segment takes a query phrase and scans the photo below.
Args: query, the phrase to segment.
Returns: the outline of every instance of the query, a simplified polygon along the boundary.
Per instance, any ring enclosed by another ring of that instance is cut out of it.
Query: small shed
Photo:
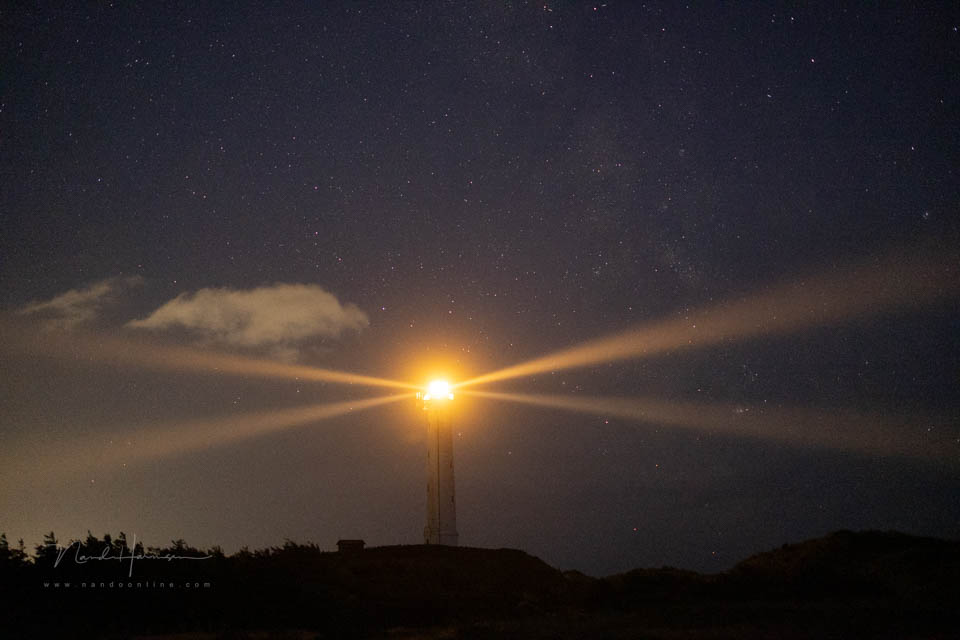
[[[363,551],[365,544],[364,540],[360,539],[342,539],[337,541],[338,552],[343,553],[357,553]]]

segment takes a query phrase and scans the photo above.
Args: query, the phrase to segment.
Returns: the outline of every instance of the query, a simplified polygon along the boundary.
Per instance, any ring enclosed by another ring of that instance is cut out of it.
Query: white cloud
[[[314,337],[337,338],[344,330],[359,330],[369,325],[368,316],[354,304],[342,305],[334,295],[315,285],[291,284],[278,283],[272,286],[243,290],[224,288],[205,288],[192,293],[184,293],[169,301],[145,318],[126,323],[130,327],[159,330],[179,327],[198,332],[209,338],[228,345],[252,348],[266,348],[289,359],[293,358],[297,344]]]
[[[143,285],[143,279],[137,275],[128,277],[114,277],[96,282],[84,288],[70,290],[47,301],[33,302],[18,310],[18,314],[40,316],[41,328],[48,329],[69,330],[81,324],[90,322],[98,317],[103,306],[116,301],[121,293],[132,287]]]

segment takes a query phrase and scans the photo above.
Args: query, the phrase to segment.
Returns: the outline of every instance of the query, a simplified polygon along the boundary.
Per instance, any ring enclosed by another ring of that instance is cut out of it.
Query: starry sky
[[[655,399],[743,412],[764,407],[815,412],[822,425],[841,412],[908,415],[898,439],[923,439],[933,458],[800,444],[765,434],[746,436],[704,428],[462,395],[454,419],[460,544],[521,548],[558,567],[599,575],[662,564],[716,572],[757,551],[841,529],[885,529],[960,538],[960,318],[956,306],[960,212],[960,11],[936,3],[890,6],[640,2],[338,2],[206,3],[13,4],[0,10],[0,350],[0,530],[33,546],[52,528],[62,539],[123,531],[153,545],[184,537],[192,545],[261,548],[291,539],[332,549],[338,537],[359,537],[374,545],[420,543],[424,517],[425,422],[409,399],[245,437],[175,447],[213,422],[399,393],[389,389],[289,376],[150,366],[137,354],[165,348],[356,373],[419,384],[436,371],[461,381],[601,337],[697,314],[818,273],[843,278],[851,264],[871,264],[911,292],[890,255],[929,255],[943,283],[937,295],[906,309],[869,306],[870,286],[858,317],[512,379],[483,386],[488,392]]]

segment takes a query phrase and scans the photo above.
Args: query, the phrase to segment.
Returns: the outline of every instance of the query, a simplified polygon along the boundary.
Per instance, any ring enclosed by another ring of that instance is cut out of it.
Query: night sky
[[[885,529],[960,538],[960,327],[955,284],[960,281],[960,11],[935,4],[798,8],[778,3],[500,2],[305,2],[230,4],[81,3],[82,8],[30,2],[0,9],[0,518],[0,530],[32,547],[51,529],[63,540],[121,530],[153,546],[183,537],[191,545],[263,548],[290,539],[332,549],[338,538],[362,538],[372,545],[421,543],[425,506],[425,423],[412,398],[259,434],[176,447],[208,422],[395,394],[403,389],[149,364],[143,354],[170,348],[351,372],[421,385],[435,372],[461,381],[605,336],[696,316],[709,327],[711,311],[800,279],[837,278],[866,263],[908,293],[922,286],[896,271],[904,256],[929,257],[942,285],[916,305],[871,304],[871,283],[846,282],[864,308],[854,316],[804,326],[478,385],[477,390],[518,394],[635,398],[703,405],[703,428],[458,395],[454,419],[460,544],[523,549],[558,567],[602,575],[646,565],[720,571],[752,553],[840,529]],[[759,437],[712,430],[718,413],[765,410],[807,410],[827,426],[836,414],[907,415],[896,442],[923,441],[926,457],[779,439],[773,416]]]

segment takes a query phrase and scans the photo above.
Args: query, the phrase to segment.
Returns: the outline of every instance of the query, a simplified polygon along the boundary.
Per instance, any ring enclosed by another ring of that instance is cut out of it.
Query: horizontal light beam
[[[288,364],[267,360],[182,347],[144,343],[128,339],[75,333],[35,332],[19,331],[16,338],[3,340],[3,348],[38,356],[99,363],[114,366],[133,366],[154,370],[189,372],[250,377],[273,378],[414,390],[419,388],[415,385],[388,379],[310,366]]]
[[[589,397],[555,395],[515,394],[466,390],[464,394],[486,399],[511,402],[609,417],[614,417],[646,423],[708,432],[720,435],[779,441],[801,447],[824,448],[872,455],[893,456],[944,462],[960,467],[960,427],[956,418],[855,412],[847,410],[824,410],[721,403],[669,402],[652,398]]]

